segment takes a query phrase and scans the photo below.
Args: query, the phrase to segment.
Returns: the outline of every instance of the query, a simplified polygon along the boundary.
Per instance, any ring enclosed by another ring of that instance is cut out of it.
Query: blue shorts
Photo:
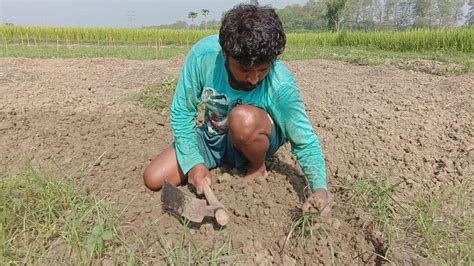
[[[235,149],[232,142],[232,137],[230,131],[223,134],[209,134],[205,125],[204,125],[196,129],[197,142],[199,147],[200,153],[203,157],[206,165],[210,170],[224,164],[224,163],[232,167],[239,168],[244,166],[249,163],[242,153]],[[267,158],[275,154],[277,151],[286,141],[283,137],[281,130],[276,124],[272,123],[272,131],[270,139],[270,146],[266,156]]]

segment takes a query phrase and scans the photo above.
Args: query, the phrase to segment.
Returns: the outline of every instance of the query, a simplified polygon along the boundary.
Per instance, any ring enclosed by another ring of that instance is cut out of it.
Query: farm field
[[[325,60],[302,60],[285,62],[296,76],[303,94],[308,114],[319,136],[326,158],[329,187],[333,197],[333,216],[324,222],[314,217],[299,219],[299,208],[305,196],[302,192],[306,184],[288,146],[284,146],[268,163],[269,176],[250,184],[244,183],[238,170],[216,169],[213,187],[217,195],[232,213],[230,224],[225,228],[216,228],[210,222],[200,225],[184,223],[161,209],[160,192],[149,192],[142,183],[142,172],[148,162],[173,142],[166,107],[171,96],[173,80],[177,78],[184,56],[169,59],[145,61],[105,58],[48,59],[0,58],[0,166],[3,175],[0,188],[5,189],[12,176],[26,176],[23,162],[28,161],[33,168],[44,171],[55,180],[69,180],[101,202],[108,202],[119,218],[108,216],[95,222],[102,225],[115,221],[112,229],[97,227],[88,219],[85,223],[87,232],[102,239],[85,257],[61,244],[67,238],[61,232],[43,240],[41,249],[28,248],[31,238],[17,235],[28,230],[23,226],[0,238],[5,243],[0,250],[0,262],[75,263],[91,260],[104,265],[119,264],[193,263],[214,264],[225,262],[247,264],[375,264],[392,261],[397,264],[472,263],[474,259],[473,218],[473,168],[474,152],[473,132],[474,73],[468,72],[450,76],[428,73],[425,69],[445,68],[443,63],[424,60],[407,62],[402,69],[393,64],[361,65]],[[4,205],[21,206],[16,193],[28,185],[12,188],[12,198],[0,197]],[[68,219],[68,215],[59,212],[58,219]],[[79,235],[76,240],[80,242],[88,235]],[[0,215],[3,224],[8,218]],[[22,208],[13,206],[12,212]],[[86,247],[76,244],[80,250]]]
[[[370,32],[344,31],[339,33],[325,32],[287,33],[287,46],[285,52],[282,56],[282,60],[309,59],[307,58],[336,60],[365,65],[375,65],[390,61],[399,64],[403,61],[415,59],[434,60],[445,63],[442,68],[434,69],[437,74],[446,74],[470,72],[474,72],[474,27],[469,27],[453,29],[433,29],[429,30],[421,29],[401,32],[393,31]],[[213,34],[217,34],[217,30],[180,30],[158,29],[119,29],[97,28],[33,27],[9,26],[0,26],[0,57],[57,58],[109,57],[129,59],[147,60],[166,59],[181,55],[185,55],[192,45],[201,38]]]

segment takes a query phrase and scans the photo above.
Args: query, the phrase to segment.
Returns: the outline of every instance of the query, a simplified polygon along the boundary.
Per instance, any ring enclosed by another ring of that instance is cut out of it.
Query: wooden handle
[[[208,183],[205,182],[203,188],[204,193],[207,200],[210,205],[218,207],[214,213],[216,220],[218,224],[223,226],[227,224],[229,221],[229,216],[224,207],[219,201],[211,189]]]

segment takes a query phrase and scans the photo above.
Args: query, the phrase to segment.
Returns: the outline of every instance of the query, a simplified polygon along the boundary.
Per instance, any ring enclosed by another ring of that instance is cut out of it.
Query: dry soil
[[[190,226],[193,239],[206,252],[212,249],[212,243],[231,241],[234,256],[228,260],[256,264],[314,264],[318,263],[373,264],[379,263],[386,248],[386,237],[373,226],[371,219],[349,204],[345,191],[341,187],[341,180],[359,178],[365,175],[388,176],[393,183],[402,182],[396,189],[396,197],[409,198],[417,195],[437,193],[443,187],[461,184],[472,177],[474,153],[473,131],[474,75],[470,73],[459,76],[438,76],[414,70],[401,70],[391,65],[361,66],[338,62],[316,60],[287,62],[288,67],[294,72],[302,91],[308,114],[320,139],[326,159],[329,186],[334,198],[333,217],[316,226],[315,235],[302,241],[291,240],[285,244],[291,222],[304,198],[302,191],[306,184],[288,146],[284,146],[275,157],[268,161],[269,176],[250,184],[243,183],[241,171],[226,169],[216,169],[213,189],[232,214],[230,223],[225,229],[218,229],[211,223]],[[161,61],[137,61],[113,59],[42,59],[0,58],[0,166],[5,174],[21,172],[22,162],[29,159],[35,167],[56,164],[68,175],[76,177],[99,196],[113,202],[124,218],[122,229],[126,237],[137,235],[143,240],[135,246],[143,255],[143,262],[158,262],[162,259],[163,238],[176,243],[182,234],[182,226],[179,220],[163,211],[160,202],[160,193],[147,190],[142,183],[142,171],[149,161],[172,143],[168,113],[160,114],[140,106],[132,97],[148,85],[160,84],[165,77],[177,78],[183,58]],[[402,262],[423,262],[423,258],[401,247],[393,249],[392,260]]]

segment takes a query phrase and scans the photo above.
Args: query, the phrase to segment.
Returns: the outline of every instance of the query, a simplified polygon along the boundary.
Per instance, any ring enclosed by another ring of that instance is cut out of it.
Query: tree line
[[[434,28],[474,25],[474,0],[310,0],[303,5],[295,4],[277,10],[286,30],[290,32],[299,31],[339,31],[343,29],[371,31],[378,30],[402,30],[416,28]],[[213,19],[208,21],[207,17],[211,11],[203,8],[201,12],[189,11],[188,16],[189,22],[181,20],[171,24],[155,26],[151,28],[194,29],[218,29],[220,25],[220,20]],[[202,18],[200,23],[194,23],[197,18]]]
[[[278,11],[286,30],[291,31],[320,31],[329,30],[338,31],[343,29],[358,30],[402,30],[412,28],[428,28],[453,27],[474,24],[474,0],[309,0],[305,5],[291,5],[279,10]]]
[[[171,24],[160,25],[158,26],[144,27],[147,28],[155,28],[178,29],[218,29],[220,26],[220,20],[212,19],[214,20],[207,20],[207,16],[209,15],[210,11],[209,9],[201,9],[201,12],[199,13],[195,11],[189,11],[187,17],[191,20],[191,24],[183,20],[179,20]],[[195,20],[200,16],[204,17],[199,24],[195,24]]]

